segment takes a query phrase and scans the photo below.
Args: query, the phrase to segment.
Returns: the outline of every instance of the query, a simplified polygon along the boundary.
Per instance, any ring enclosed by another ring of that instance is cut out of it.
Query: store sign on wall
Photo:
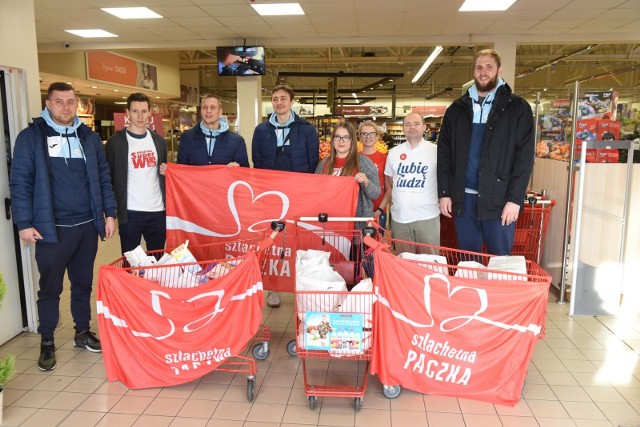
[[[412,107],[412,112],[417,113],[423,116],[443,116],[446,110],[447,106],[439,106],[436,105],[432,106],[416,106]]]
[[[108,52],[86,52],[87,79],[140,88],[150,90],[158,91],[157,76],[157,67],[153,65],[129,58]]]
[[[388,113],[388,108],[385,106],[343,106],[336,108],[336,114],[340,115],[349,116],[364,116],[387,115]]]
[[[152,114],[149,119],[147,127],[160,135],[164,135],[163,130],[163,125],[162,118],[161,114]],[[116,131],[118,131],[130,125],[129,119],[125,113],[114,113],[114,127]]]

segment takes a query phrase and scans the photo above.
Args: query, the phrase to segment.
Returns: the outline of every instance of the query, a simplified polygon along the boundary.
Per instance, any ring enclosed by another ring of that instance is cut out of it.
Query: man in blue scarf
[[[493,49],[484,49],[475,54],[474,83],[466,93],[448,108],[443,119],[438,141],[438,191],[440,212],[449,218],[454,215],[459,249],[480,252],[484,242],[488,253],[496,255],[510,255],[514,239],[516,221],[524,201],[534,159],[534,126],[532,110],[528,102],[513,93],[508,85],[499,77],[502,71],[500,57]]]
[[[98,246],[98,235],[101,239],[113,237],[115,227],[116,205],[107,163],[100,137],[76,117],[77,99],[73,86],[59,82],[49,85],[45,111],[17,136],[11,168],[10,183],[13,219],[19,231],[19,238],[29,244],[35,244],[35,257],[40,276],[37,305],[39,321],[38,332],[41,336],[41,349],[38,365],[39,370],[50,371],[56,367],[54,333],[59,320],[59,305],[65,271],[71,283],[71,311],[75,326],[74,346],[101,353],[101,343],[89,328],[91,317],[90,303],[94,263]]]
[[[200,123],[182,134],[179,145],[177,163],[188,165],[225,165],[232,167],[242,166],[249,167],[248,155],[245,142],[242,136],[229,130],[227,119],[222,116],[222,102],[218,96],[211,94],[206,94],[202,97],[200,112],[202,119]]]

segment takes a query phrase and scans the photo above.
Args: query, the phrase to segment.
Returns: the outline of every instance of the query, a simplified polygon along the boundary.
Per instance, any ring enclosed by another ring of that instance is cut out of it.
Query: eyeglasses
[[[351,136],[347,135],[342,136],[336,135],[335,134],[334,139],[335,141],[348,142],[352,141],[351,140]]]
[[[360,136],[365,137],[372,137],[376,136],[376,132],[365,132],[360,134],[362,135]]]

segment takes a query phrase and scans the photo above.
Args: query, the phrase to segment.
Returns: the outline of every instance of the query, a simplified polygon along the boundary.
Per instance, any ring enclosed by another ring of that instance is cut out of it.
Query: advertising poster
[[[351,313],[323,312],[306,312],[304,325],[305,329],[305,348],[309,350],[323,350],[330,351],[335,350],[362,352],[363,330],[363,314]]]
[[[109,83],[122,85],[155,91],[159,91],[157,76],[157,66],[109,52],[86,52],[87,79]]]

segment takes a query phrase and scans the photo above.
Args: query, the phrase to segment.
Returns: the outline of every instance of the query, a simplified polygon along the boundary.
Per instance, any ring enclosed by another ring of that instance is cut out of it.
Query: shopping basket
[[[260,328],[263,302],[261,264],[273,243],[273,239],[283,224],[274,222],[275,229],[272,235],[256,243],[241,257],[227,258],[223,257],[195,262],[158,264],[132,267],[122,257],[110,265],[100,266],[97,295],[98,322],[102,340],[105,367],[109,381],[118,380],[132,389],[177,385],[197,379],[214,370],[247,373],[247,400],[253,401],[257,368],[255,360],[241,354]]]
[[[356,410],[360,410],[366,387],[369,362],[372,352],[372,314],[373,294],[371,290],[364,292],[354,291],[322,291],[302,290],[298,287],[295,293],[296,338],[289,342],[287,350],[301,358],[305,388],[311,410],[315,408],[318,397],[349,397],[354,399]],[[329,262],[334,271],[343,279],[349,289],[367,276],[366,268],[363,264],[364,248],[361,236],[374,234],[376,229],[368,227],[363,230],[349,229],[325,231],[316,229],[312,230],[296,227],[295,243],[297,248],[307,252],[318,251],[328,254]],[[312,383],[309,367],[309,359],[350,361],[355,363],[357,372],[353,380],[354,384],[324,384],[325,377],[319,378],[322,384]],[[350,223],[360,218],[325,218],[325,221],[346,221]],[[301,218],[300,221],[311,222],[315,218]],[[295,271],[299,285],[301,271]],[[298,261],[295,268],[300,269]]]
[[[372,247],[375,268],[374,285],[376,301],[373,312],[373,354],[370,373],[379,375],[385,397],[396,398],[404,387],[423,393],[480,400],[509,405],[515,404],[519,399],[526,372],[535,344],[544,334],[544,320],[551,277],[532,261],[519,259],[524,269],[519,273],[486,267],[498,261],[505,262],[505,257],[494,258],[490,255],[402,241],[404,247],[410,246],[412,253],[422,253],[422,259],[406,259],[391,253],[390,244],[399,242],[392,239],[382,242],[365,238],[365,242]]]

